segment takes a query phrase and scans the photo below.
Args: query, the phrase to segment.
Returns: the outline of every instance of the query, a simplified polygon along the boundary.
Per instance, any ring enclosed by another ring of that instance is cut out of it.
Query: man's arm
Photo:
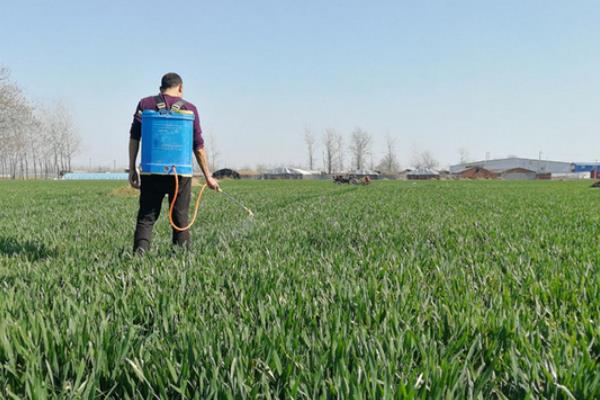
[[[214,190],[220,190],[219,185],[217,180],[212,177],[208,164],[206,153],[204,148],[200,148],[194,151],[194,153],[197,161],[205,177],[207,186]]]
[[[132,138],[130,138],[129,145],[129,181],[131,186],[137,189],[139,189],[141,185],[140,175],[137,169],[136,165],[136,161],[139,149],[139,145],[140,141]]]

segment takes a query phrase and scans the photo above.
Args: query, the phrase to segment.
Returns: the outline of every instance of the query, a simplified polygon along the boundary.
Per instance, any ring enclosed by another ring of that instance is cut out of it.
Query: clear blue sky
[[[306,160],[302,136],[306,124],[319,134],[328,127],[347,135],[357,125],[374,135],[374,156],[376,161],[382,156],[385,134],[396,137],[400,162],[407,167],[414,150],[430,150],[444,166],[458,160],[458,148],[467,147],[472,158],[501,157],[512,154],[537,158],[540,149],[547,158],[569,161],[598,159],[600,124],[600,3],[596,1],[329,1],[172,1],[16,1],[3,3],[0,18],[0,64],[10,67],[13,79],[23,87],[30,98],[46,102],[61,98],[71,107],[84,145],[78,161],[86,166],[90,157],[97,163],[125,165],[130,120],[138,98],[156,93],[162,73],[176,71],[184,77],[185,97],[198,106],[205,133],[213,133],[222,163],[234,167],[258,164],[303,164]]]

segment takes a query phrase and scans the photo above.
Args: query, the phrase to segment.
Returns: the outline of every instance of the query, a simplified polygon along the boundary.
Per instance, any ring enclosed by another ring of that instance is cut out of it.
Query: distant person
[[[174,196],[175,184],[173,175],[140,174],[136,166],[136,161],[139,150],[141,136],[142,114],[144,110],[152,110],[156,111],[160,108],[165,108],[170,110],[173,105],[182,110],[192,111],[195,117],[193,128],[193,152],[206,180],[208,187],[214,190],[219,190],[218,181],[212,177],[208,165],[197,108],[193,104],[182,99],[183,93],[183,84],[182,79],[177,73],[168,73],[162,77],[160,90],[160,94],[141,99],[138,104],[130,130],[129,153],[129,181],[132,187],[140,190],[140,199],[135,232],[133,249],[135,254],[143,254],[150,248],[153,226],[159,216],[163,199],[167,194],[170,202]],[[189,207],[191,197],[192,177],[179,176],[179,189],[173,215],[173,222],[178,226],[183,227],[188,225]],[[179,231],[173,229],[172,238],[173,244],[179,246],[189,246],[190,235],[189,230]]]

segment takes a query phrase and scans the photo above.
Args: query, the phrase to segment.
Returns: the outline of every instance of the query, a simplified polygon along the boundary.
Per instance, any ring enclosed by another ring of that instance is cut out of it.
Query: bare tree
[[[342,135],[338,133],[333,129],[327,129],[323,137],[323,143],[324,147],[323,154],[323,162],[325,171],[329,174],[344,171],[344,159],[345,161],[344,153],[344,140]]]
[[[61,158],[62,163],[61,168],[62,171],[72,171],[72,157],[79,151],[81,142],[79,135],[75,131],[73,120],[70,112],[64,104],[60,104],[54,109],[60,144]]]
[[[38,157],[40,166],[40,175],[47,178],[59,173],[57,169],[57,162],[58,158],[56,155],[59,150],[58,141],[58,133],[51,113],[42,107],[38,108],[39,134],[39,138],[43,145],[39,147],[39,153]]]
[[[208,136],[208,141],[209,161],[211,172],[215,172],[219,163],[218,164],[218,159],[220,155],[217,144],[216,138],[211,131]]]
[[[468,149],[464,147],[460,147],[458,151],[460,160],[460,163],[463,164],[468,163],[470,160],[470,155]]]
[[[75,130],[70,113],[66,107],[60,104],[54,105],[50,111],[44,111],[42,107],[35,107],[27,100],[18,86],[10,81],[8,69],[0,67],[0,176],[4,177],[21,178],[56,176],[60,171],[70,170],[72,166],[72,158],[80,148],[80,139]]]
[[[428,151],[424,151],[415,155],[413,158],[413,163],[414,167],[419,168],[427,168],[434,169],[439,166],[439,162],[435,158],[431,152]]]
[[[327,129],[323,137],[323,143],[324,147],[323,154],[323,158],[324,168],[328,174],[332,174],[334,167],[335,143],[335,138],[336,132],[332,129]]]
[[[31,155],[29,152],[28,141],[33,133],[33,115],[32,108],[25,98],[19,87],[10,81],[9,76],[9,71],[5,68],[0,68],[0,158],[2,161],[0,164],[1,169],[0,174],[4,177],[11,176],[13,179],[19,177],[26,178],[29,174],[29,167],[31,159]]]
[[[50,107],[38,105],[35,111],[35,118],[33,124],[35,134],[29,142],[30,152],[33,160],[32,165],[35,176],[48,177],[56,176],[68,171],[71,171],[73,166],[73,157],[80,151],[81,145],[81,139],[75,128],[71,113],[65,104],[58,102]]]
[[[57,103],[50,108],[46,107],[41,116],[41,122],[49,152],[45,154],[52,174],[60,174],[72,170],[72,160],[74,155],[79,151],[81,142],[79,137],[75,130],[71,114],[67,107],[61,103]]]
[[[399,164],[396,155],[396,148],[395,150],[396,139],[391,137],[391,136],[387,134],[386,139],[385,153],[379,167],[382,171],[389,174],[393,174],[399,171]]]
[[[364,169],[366,162],[367,158],[371,153],[371,148],[372,140],[371,135],[367,132],[359,128],[356,128],[351,135],[349,148],[352,158],[353,167],[358,170]]]
[[[255,170],[256,173],[260,175],[261,174],[265,173],[269,168],[267,165],[263,164],[257,164],[254,170]]]
[[[315,159],[316,145],[316,140],[314,135],[311,130],[307,127],[305,127],[304,134],[304,140],[307,147],[308,160],[308,164],[309,170],[314,170]]]
[[[342,135],[336,133],[334,136],[334,150],[335,148],[334,156],[334,160],[335,170],[340,172],[344,170],[344,141]]]

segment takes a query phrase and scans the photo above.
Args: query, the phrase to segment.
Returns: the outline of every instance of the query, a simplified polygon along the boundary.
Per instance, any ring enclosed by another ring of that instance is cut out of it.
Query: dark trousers
[[[175,190],[175,179],[173,175],[141,175],[141,183],[140,204],[134,238],[134,252],[146,252],[150,247],[153,227],[160,214],[162,202],[165,196],[168,195],[169,207],[172,202]],[[179,176],[179,190],[173,212],[173,221],[178,227],[185,227],[188,223],[189,208],[191,196],[191,178]],[[179,232],[173,228],[172,240],[173,244],[183,246],[189,246],[189,230]]]

